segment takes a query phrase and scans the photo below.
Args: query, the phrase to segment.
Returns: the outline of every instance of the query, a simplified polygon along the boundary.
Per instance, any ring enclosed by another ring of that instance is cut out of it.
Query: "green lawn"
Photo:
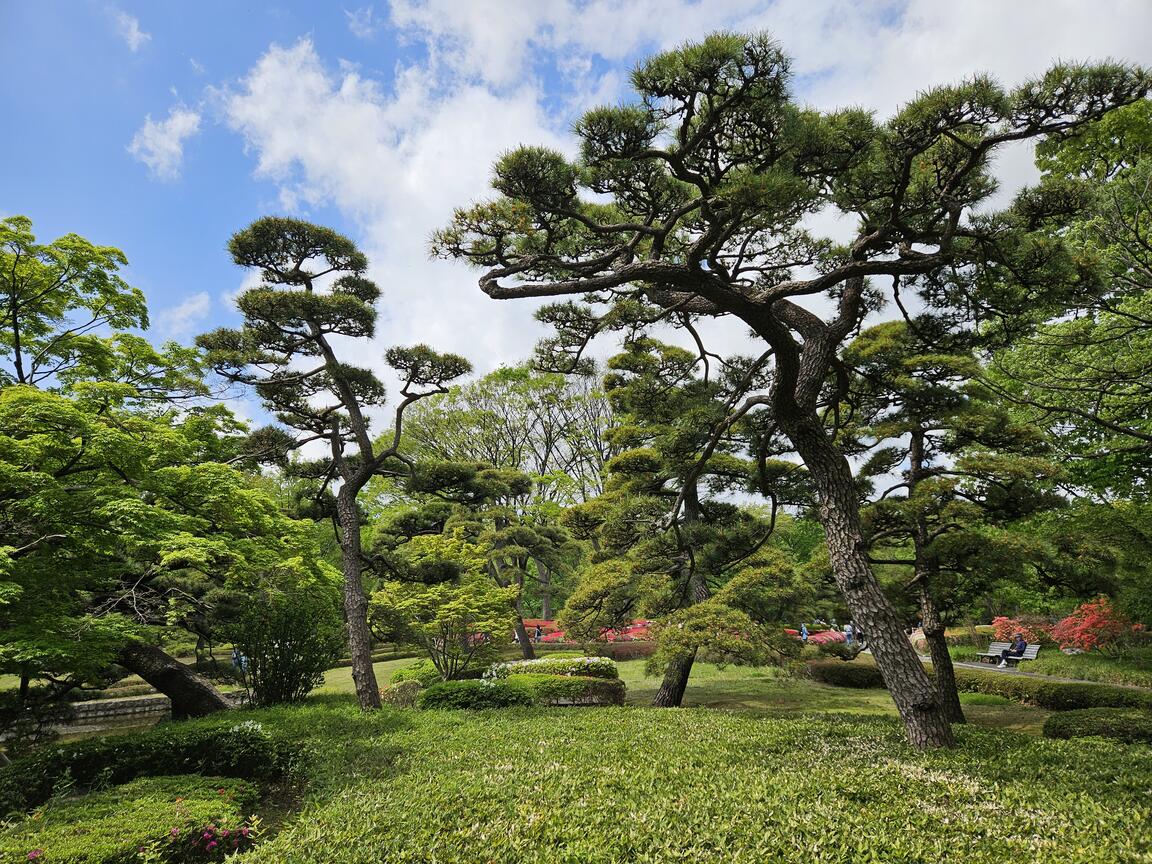
[[[990,729],[961,728],[959,750],[919,754],[906,745],[899,724],[884,717],[833,716],[781,719],[722,711],[672,711],[641,709],[521,709],[479,712],[412,712],[363,715],[329,697],[302,708],[253,714],[271,727],[281,725],[305,737],[317,754],[320,775],[303,810],[266,844],[238,860],[251,864],[419,862],[519,862],[542,859],[558,864],[636,862],[876,862],[887,864],[953,860],[960,849],[966,864],[1152,861],[1148,791],[1152,784],[1152,749],[1094,741],[1058,742]]]

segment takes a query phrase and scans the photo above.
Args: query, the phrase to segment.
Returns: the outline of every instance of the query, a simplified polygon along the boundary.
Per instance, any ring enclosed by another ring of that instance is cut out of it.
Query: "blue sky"
[[[627,73],[640,57],[717,29],[769,29],[793,56],[798,96],[822,108],[862,104],[886,115],[921,88],[986,70],[1011,83],[1042,71],[1055,59],[1117,58],[1152,65],[1152,5],[1142,0],[976,0],[948,4],[927,0],[407,0],[337,2],[0,1],[0,107],[0,214],[28,214],[43,241],[70,231],[125,250],[131,263],[128,279],[148,294],[155,340],[181,339],[236,319],[230,301],[245,279],[223,250],[228,236],[261,215],[280,212],[327,224],[354,237],[369,255],[386,296],[378,341],[347,346],[353,359],[378,368],[385,345],[421,341],[466,354],[481,371],[527,356],[537,336],[527,304],[503,304],[483,298],[466,268],[426,257],[427,234],[450,218],[452,208],[484,196],[491,163],[502,150],[526,142],[571,149],[570,124],[588,106],[628,98]],[[1029,153],[1006,155],[1000,169],[1008,191],[1030,178]],[[739,341],[741,329],[722,336]]]

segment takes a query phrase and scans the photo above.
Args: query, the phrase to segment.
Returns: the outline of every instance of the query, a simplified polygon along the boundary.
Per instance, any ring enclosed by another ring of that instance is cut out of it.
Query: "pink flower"
[[[45,852],[41,849],[34,849],[27,854],[27,860],[35,860],[41,857]]]
[[[206,845],[206,849],[209,850],[214,849],[217,845],[217,841],[213,840]]]
[[[173,827],[170,831],[170,835],[174,837],[179,835],[180,831],[180,827]]]

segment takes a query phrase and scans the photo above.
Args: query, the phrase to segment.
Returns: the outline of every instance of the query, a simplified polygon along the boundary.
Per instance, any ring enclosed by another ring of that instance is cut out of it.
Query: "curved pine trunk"
[[[522,653],[522,659],[529,660],[535,659],[536,655],[532,642],[528,634],[519,610],[517,610],[516,614],[514,627]]]
[[[926,585],[921,584],[919,590],[920,607],[923,625],[923,631],[931,656],[936,687],[946,716],[953,723],[967,723],[958,695],[953,664],[949,653],[945,634],[945,630],[934,602]]]
[[[133,642],[122,647],[116,662],[169,698],[172,704],[172,718],[179,719],[202,716],[234,707],[231,701],[208,681],[189,667],[176,660],[156,646]]]
[[[694,650],[691,654],[673,659],[666,668],[661,685],[652,701],[652,707],[680,707],[684,696],[696,655]]]
[[[352,676],[359,705],[363,711],[381,708],[380,694],[372,662],[371,635],[367,620],[369,600],[363,586],[359,516],[354,496],[348,497],[349,487],[345,486],[337,497],[336,506],[342,562],[344,611],[351,661]]]
[[[897,614],[878,584],[868,561],[860,523],[858,498],[850,466],[843,455],[828,439],[824,431],[813,417],[813,422],[791,424],[787,432],[807,468],[818,495],[820,520],[824,528],[833,576],[855,620],[863,625],[873,655],[895,703],[911,743],[918,748],[951,747],[956,743],[936,690],[905,633]]]

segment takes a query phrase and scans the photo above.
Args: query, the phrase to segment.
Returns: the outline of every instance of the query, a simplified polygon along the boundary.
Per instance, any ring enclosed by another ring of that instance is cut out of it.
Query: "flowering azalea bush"
[[[1025,641],[1031,644],[1049,645],[1053,643],[1053,639],[1051,635],[1051,626],[1044,619],[1033,616],[1022,616],[1015,618],[1001,616],[993,618],[992,623],[994,641],[1011,642],[1017,633],[1022,634]]]
[[[1052,629],[1051,636],[1062,648],[1075,648],[1085,652],[1097,649],[1106,650],[1122,642],[1124,637],[1142,629],[1141,625],[1135,624],[1112,605],[1108,597],[1100,596],[1081,605]]]

